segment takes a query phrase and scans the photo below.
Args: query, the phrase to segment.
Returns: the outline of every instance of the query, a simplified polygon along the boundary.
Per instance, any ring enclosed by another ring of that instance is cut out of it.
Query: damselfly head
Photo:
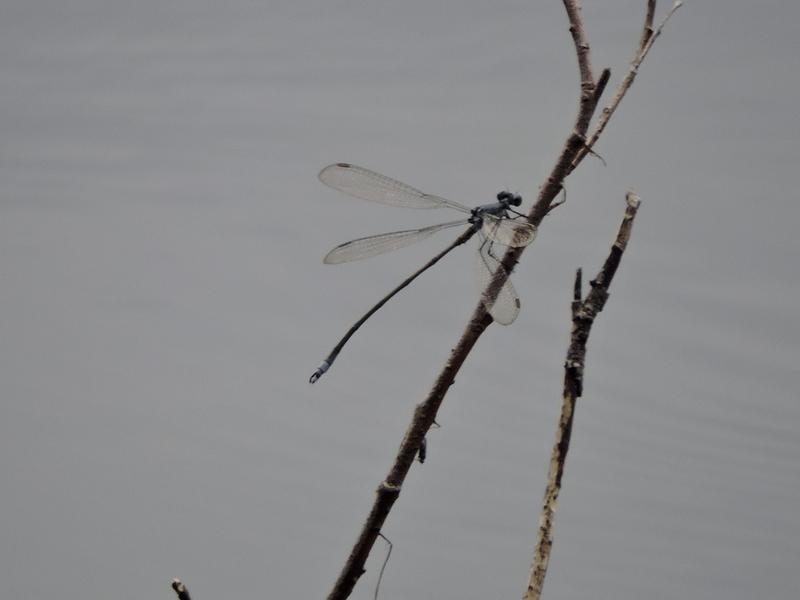
[[[514,194],[508,191],[502,191],[497,194],[497,200],[501,202],[505,202],[511,206],[520,206],[522,202],[522,199],[520,195]]]

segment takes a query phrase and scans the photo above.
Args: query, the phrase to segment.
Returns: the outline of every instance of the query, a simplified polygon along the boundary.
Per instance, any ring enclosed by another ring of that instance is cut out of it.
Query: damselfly
[[[449,208],[469,215],[462,219],[415,229],[398,231],[360,238],[341,244],[329,252],[322,261],[327,264],[336,264],[370,257],[407,246],[427,238],[437,232],[449,228],[468,225],[467,229],[456,240],[388,294],[354,324],[310,378],[311,383],[316,382],[331,366],[342,348],[359,327],[391,298],[453,249],[476,234],[480,243],[476,255],[476,282],[484,292],[481,297],[485,307],[496,322],[507,326],[515,320],[520,308],[519,298],[509,280],[490,298],[485,292],[498,271],[504,268],[500,261],[498,246],[521,247],[532,243],[537,229],[526,220],[524,215],[512,209],[521,204],[521,197],[506,191],[497,194],[497,202],[469,208],[457,202],[422,192],[406,184],[364,168],[346,163],[337,163],[324,168],[318,178],[326,185],[360,199],[393,206],[422,209]]]

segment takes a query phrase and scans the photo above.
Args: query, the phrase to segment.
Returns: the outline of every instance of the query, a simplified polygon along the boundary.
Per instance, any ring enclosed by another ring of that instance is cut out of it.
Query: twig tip
[[[179,578],[174,578],[171,583],[171,587],[175,592],[179,600],[190,600],[190,596],[187,588]]]
[[[642,199],[640,197],[635,191],[631,190],[626,193],[626,204],[632,208],[638,208]]]

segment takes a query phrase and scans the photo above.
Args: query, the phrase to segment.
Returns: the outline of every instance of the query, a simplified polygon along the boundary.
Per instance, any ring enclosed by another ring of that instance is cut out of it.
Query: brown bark
[[[348,598],[360,576],[364,573],[364,565],[384,522],[400,492],[402,485],[427,432],[432,425],[446,393],[477,340],[492,322],[482,300],[476,307],[463,333],[424,401],[416,407],[411,423],[407,429],[395,460],[386,478],[378,487],[374,503],[349,556],[327,599],[340,600]],[[583,159],[606,125],[599,129],[597,125],[590,144],[587,140],[587,133],[602,92],[610,75],[605,69],[598,80],[594,80],[590,59],[590,49],[577,0],[562,0],[566,11],[577,57],[580,77],[580,91],[577,114],[573,127],[555,164],[540,190],[537,198],[527,217],[535,227],[539,227],[544,218],[554,206],[554,202],[562,188],[564,180]],[[482,296],[492,302],[524,252],[524,248],[508,248],[502,260],[503,268],[498,270]],[[653,35],[649,36],[644,49],[638,55],[638,67],[660,31],[660,27]],[[618,91],[621,99],[629,88],[630,84]]]
[[[556,441],[552,450],[547,484],[539,521],[539,534],[524,600],[540,600],[553,542],[553,529],[558,497],[560,492],[573,425],[577,398],[582,396],[587,341],[594,321],[603,308],[608,298],[608,290],[630,237],[632,227],[640,202],[639,197],[630,191],[626,197],[626,211],[614,244],[602,268],[591,284],[592,289],[586,297],[582,299],[581,269],[577,270],[572,305],[572,328],[570,344],[566,355],[562,402],[562,409],[556,433]]]

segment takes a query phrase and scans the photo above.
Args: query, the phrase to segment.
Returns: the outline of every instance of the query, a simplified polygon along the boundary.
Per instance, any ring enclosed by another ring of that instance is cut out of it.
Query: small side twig
[[[652,0],[648,0],[647,10],[643,30],[634,58],[631,62],[627,73],[619,85],[610,103],[602,110],[590,136],[586,140],[584,148],[575,157],[570,168],[574,169],[590,151],[602,133],[636,77],[638,69],[674,12],[682,5],[682,0],[676,0],[656,29],[652,30],[653,17],[656,3]]]
[[[639,46],[640,50],[643,50],[653,34],[653,24],[656,8],[657,0],[648,0],[645,20]]]
[[[562,0],[569,20],[569,30],[574,42],[579,69],[581,90],[579,116],[576,126],[576,131],[580,133],[587,130],[595,105],[595,90],[596,86],[590,60],[590,47],[580,12],[581,8],[577,0]]]
[[[174,578],[171,584],[172,589],[174,590],[179,600],[191,600],[188,590],[179,578]]]
[[[393,543],[383,534],[379,532],[379,536],[387,543],[388,547],[388,551],[380,570],[378,578],[376,584],[374,593],[373,600],[377,600],[378,598],[379,590],[382,579],[393,549]]]
[[[597,82],[595,89],[594,100],[595,106],[599,101],[601,97],[604,92],[611,75],[611,72],[609,68],[604,68]]]
[[[576,401],[583,393],[583,376],[587,341],[592,325],[608,298],[608,290],[630,237],[633,222],[640,203],[639,197],[630,191],[626,197],[625,215],[610,253],[598,275],[591,283],[592,288],[584,300],[582,296],[582,269],[577,269],[572,306],[572,333],[566,360],[561,414],[556,434],[556,441],[552,451],[547,484],[539,522],[539,534],[524,600],[536,600],[540,598],[549,561],[553,540],[553,528],[556,508],[572,431]]]

